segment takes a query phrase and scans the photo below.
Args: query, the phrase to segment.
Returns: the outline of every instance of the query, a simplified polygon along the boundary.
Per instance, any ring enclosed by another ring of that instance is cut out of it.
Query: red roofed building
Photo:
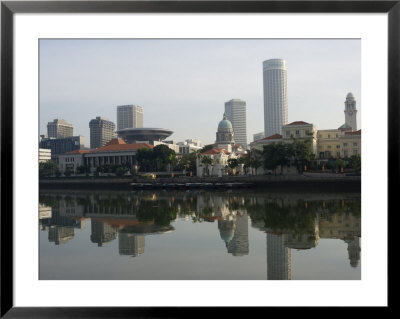
[[[271,143],[275,143],[282,142],[282,135],[278,134],[273,134],[275,135],[272,135],[250,143],[250,147],[253,151],[253,149],[263,150],[263,146]]]
[[[64,173],[67,169],[75,173],[77,168],[77,167],[85,165],[90,166],[91,172],[95,171],[97,167],[107,164],[114,165],[133,165],[133,157],[136,153],[138,149],[144,148],[151,149],[155,147],[147,143],[126,144],[121,138],[118,138],[113,139],[104,146],[93,150],[77,150],[59,156],[60,171]]]
[[[133,156],[136,154],[137,150],[142,148],[153,149],[154,147],[153,145],[146,143],[141,143],[129,144],[125,143],[122,139],[118,138],[113,139],[103,147],[92,150],[89,153],[85,154],[85,164],[90,166],[92,171],[93,171],[99,166],[107,164],[114,165],[114,164],[121,165],[127,164],[132,166],[133,162]]]

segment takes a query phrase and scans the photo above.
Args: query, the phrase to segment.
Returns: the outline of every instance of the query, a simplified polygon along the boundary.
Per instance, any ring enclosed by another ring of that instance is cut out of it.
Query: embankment
[[[337,191],[339,190],[344,191],[361,192],[361,176],[346,176],[342,174],[331,174],[305,173],[300,175],[294,175],[290,174],[284,175],[243,176],[205,177],[179,177],[158,179],[154,180],[134,177],[135,178],[82,178],[76,177],[52,179],[41,179],[39,182],[39,189],[77,189],[88,190],[92,189],[111,190],[131,190],[131,183],[145,183],[147,184],[158,183],[172,184],[177,183],[181,184],[192,183],[250,183],[249,187],[262,188],[266,188],[270,190],[289,191],[295,190],[298,191],[304,190],[311,191]]]

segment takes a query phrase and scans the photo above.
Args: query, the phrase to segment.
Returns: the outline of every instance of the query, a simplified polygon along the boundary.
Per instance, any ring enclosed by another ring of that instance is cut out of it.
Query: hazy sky
[[[116,124],[116,105],[135,104],[143,107],[144,127],[166,128],[175,132],[168,138],[178,142],[190,138],[200,139],[205,144],[214,143],[218,124],[224,114],[224,103],[233,98],[245,100],[247,104],[247,134],[249,143],[253,140],[253,134],[264,131],[263,86],[262,62],[267,59],[281,58],[286,60],[288,81],[288,109],[289,123],[299,120],[314,124],[318,130],[337,128],[344,123],[344,101],[348,92],[352,92],[357,102],[357,125],[361,128],[361,40],[246,39],[227,40],[223,39],[200,39],[94,40],[40,40],[40,134],[47,134],[47,123],[57,118],[64,119],[74,126],[74,135],[84,135],[86,147],[90,144],[89,121],[97,116],[104,116]]]

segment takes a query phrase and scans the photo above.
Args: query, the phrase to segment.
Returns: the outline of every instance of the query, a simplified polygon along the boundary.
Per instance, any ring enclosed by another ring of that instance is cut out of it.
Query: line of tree
[[[297,169],[297,173],[301,173],[305,170],[313,170],[322,169],[322,165],[326,169],[338,172],[346,168],[352,169],[357,172],[361,172],[361,158],[359,154],[353,155],[349,158],[341,159],[342,158],[332,159],[325,164],[318,165],[312,150],[312,139],[298,139],[292,138],[292,143],[285,143],[281,142],[264,145],[262,151],[256,149],[250,150],[244,160],[246,174],[248,169],[252,170],[252,174],[256,174],[257,170],[261,167],[265,169],[273,171],[276,176],[277,171],[280,167],[280,174],[283,174],[283,168],[293,165]]]

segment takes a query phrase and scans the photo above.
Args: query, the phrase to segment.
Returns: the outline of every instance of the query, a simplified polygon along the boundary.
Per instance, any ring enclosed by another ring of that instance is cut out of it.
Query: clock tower
[[[344,114],[345,112],[345,124],[349,125],[352,129],[352,131],[357,131],[357,117],[356,119],[357,114],[356,105],[356,101],[352,93],[348,93],[346,97]]]

